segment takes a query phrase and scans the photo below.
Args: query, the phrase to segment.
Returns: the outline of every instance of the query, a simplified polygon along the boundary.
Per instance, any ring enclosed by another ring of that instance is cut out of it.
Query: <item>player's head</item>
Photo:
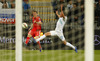
[[[60,12],[60,17],[63,17],[64,16],[63,12],[64,11]]]
[[[36,10],[33,10],[32,13],[34,17],[37,17],[38,14]]]

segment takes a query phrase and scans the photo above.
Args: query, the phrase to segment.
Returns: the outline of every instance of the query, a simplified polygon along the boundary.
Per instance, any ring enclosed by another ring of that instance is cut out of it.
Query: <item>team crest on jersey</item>
[[[40,21],[40,18],[39,19]]]

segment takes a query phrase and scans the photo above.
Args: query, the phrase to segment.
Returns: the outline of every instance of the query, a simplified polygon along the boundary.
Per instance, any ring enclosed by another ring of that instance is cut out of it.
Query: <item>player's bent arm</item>
[[[56,11],[56,15],[60,18],[60,14],[59,16],[58,11]]]
[[[55,14],[59,17],[60,19],[60,15],[59,14]]]
[[[65,18],[65,16],[63,12],[64,11],[61,11],[62,17]]]
[[[37,23],[37,24],[41,25],[43,23],[40,21],[35,23]]]

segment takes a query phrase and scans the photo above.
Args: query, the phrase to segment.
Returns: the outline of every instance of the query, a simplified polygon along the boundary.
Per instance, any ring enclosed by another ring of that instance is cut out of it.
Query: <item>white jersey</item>
[[[62,31],[65,24],[67,20],[67,17],[65,15],[65,19],[62,17],[59,18],[56,25],[56,29],[54,30],[58,31],[56,30],[60,31],[58,30]]]
[[[65,38],[63,34],[63,28],[67,20],[67,17],[65,17],[65,19],[62,17],[60,17],[57,22],[56,27],[54,31],[50,31],[51,35],[52,36],[56,36],[56,35],[63,41],[65,41]]]

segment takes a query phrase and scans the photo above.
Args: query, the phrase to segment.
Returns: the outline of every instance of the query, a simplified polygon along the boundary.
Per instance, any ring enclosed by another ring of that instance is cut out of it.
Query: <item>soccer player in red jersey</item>
[[[40,18],[37,13],[37,11],[33,10],[32,12],[33,16],[32,21],[33,23],[29,29],[28,35],[25,43],[28,44],[29,41],[32,36],[34,39],[32,40],[38,39],[40,37],[41,29],[41,25],[42,23]],[[42,50],[40,42],[37,42],[39,46],[40,50],[41,53],[41,48]],[[34,37],[35,37],[36,38],[34,38]]]

